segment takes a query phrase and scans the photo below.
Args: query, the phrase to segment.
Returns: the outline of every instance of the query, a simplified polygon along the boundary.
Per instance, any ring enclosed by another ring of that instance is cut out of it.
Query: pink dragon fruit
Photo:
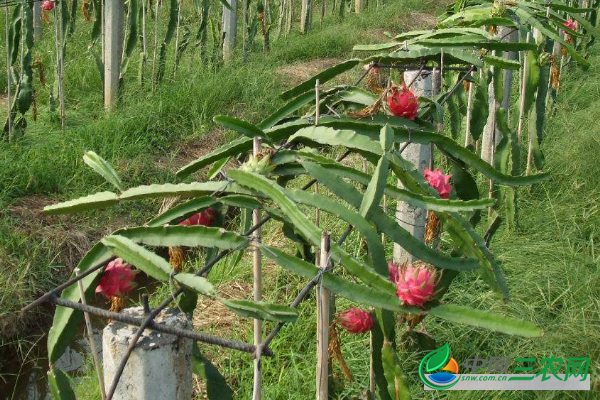
[[[441,198],[448,199],[452,190],[452,186],[449,182],[452,175],[444,175],[439,168],[432,171],[428,169],[430,168],[425,168],[424,173],[424,178],[428,181],[429,185],[437,191]]]
[[[387,98],[387,102],[390,110],[393,115],[413,120],[417,117],[419,106],[418,102],[414,94],[403,84],[402,90],[398,90],[398,87],[393,87],[390,94]]]
[[[353,307],[339,314],[338,315],[338,319],[344,327],[349,333],[357,334],[369,331],[373,325],[373,319],[369,312],[355,307]]]
[[[133,289],[137,285],[133,281],[136,275],[139,271],[132,270],[129,264],[125,263],[121,258],[117,258],[109,263],[105,269],[99,284],[94,292],[103,294],[107,298],[124,296],[123,295]]]
[[[41,8],[46,11],[50,11],[54,9],[54,2],[52,1],[47,0],[43,2]]]
[[[397,295],[404,304],[411,306],[421,306],[430,300],[435,296],[435,288],[439,280],[439,276],[436,270],[432,267],[424,263],[419,262],[411,264],[405,264],[398,268],[398,276],[395,282],[397,291]]]
[[[564,24],[563,22],[563,26],[572,30],[575,31],[577,30],[578,26],[577,22],[571,19],[568,19]]]
[[[213,222],[216,217],[216,212],[213,208],[208,208],[187,218],[186,220],[179,222],[179,225],[187,226],[191,226],[200,225],[209,227],[213,225]]]

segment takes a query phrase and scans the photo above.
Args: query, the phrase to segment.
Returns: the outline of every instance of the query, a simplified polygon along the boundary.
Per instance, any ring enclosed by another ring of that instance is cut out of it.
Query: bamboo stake
[[[63,53],[62,32],[62,12],[59,13],[58,9],[62,7],[59,5],[54,7],[55,27],[55,44],[57,56],[57,64],[59,105],[60,109],[61,128],[65,128],[65,115],[64,92],[64,86],[63,63],[62,57]],[[60,19],[58,18],[60,13]]]
[[[320,23],[320,27],[322,27],[324,18],[326,11],[326,2],[325,0],[321,0],[321,6]]]
[[[93,336],[93,330],[90,317],[88,313],[84,311],[84,316],[88,338],[94,364],[97,374],[98,380],[100,387],[102,399],[105,400],[106,396],[104,380],[102,371],[98,357],[98,354]],[[82,279],[77,282],[81,302],[85,307],[86,301],[85,292],[83,286]],[[76,277],[80,276],[80,272],[79,268],[75,268],[74,272]]]
[[[11,103],[11,85],[12,81],[10,64],[11,56],[10,58],[9,37],[9,31],[10,27],[9,16],[9,7],[5,7],[5,13],[6,19],[5,28],[6,38],[6,42],[7,80],[7,96],[8,134],[8,141],[9,143],[13,141],[13,128],[12,124]]]
[[[155,17],[154,26],[154,47],[153,51],[152,70],[152,93],[154,93],[156,88],[156,78],[155,80],[156,63],[158,43],[158,30],[159,8],[159,0],[155,0],[155,8],[154,19]]]
[[[473,97],[474,91],[472,82],[469,82],[468,98],[467,107],[466,118],[465,139],[464,146],[467,147],[470,143],[471,120],[472,112],[473,101]],[[471,75],[473,78],[474,74],[472,71]]]
[[[519,142],[522,136],[522,132],[525,118],[525,101],[527,81],[528,69],[528,65],[529,57],[527,53],[523,57],[523,72],[521,82],[520,105],[520,109],[518,125],[517,134]],[[527,32],[526,42],[529,43],[531,38],[531,32]]]
[[[262,341],[262,321],[259,319],[254,319],[254,344],[256,347],[256,356],[254,360],[254,373],[253,396],[253,400],[258,400],[262,398],[261,365],[261,356],[262,349],[260,345]],[[257,244],[261,242],[262,238],[262,229],[258,228],[253,235],[255,241],[255,245],[253,249],[253,274],[254,294],[253,292],[254,301],[261,301],[262,297],[262,267],[261,252]],[[254,157],[258,157],[261,149],[261,141],[260,137],[254,137],[253,144],[253,153]],[[261,221],[261,212],[258,208],[253,211],[253,224],[256,225]]]
[[[328,400],[329,361],[328,356],[329,335],[330,313],[330,292],[320,282],[317,287],[317,360],[316,383],[317,390],[316,397],[317,400]],[[329,262],[330,240],[330,234],[324,231],[321,238],[320,267],[323,271],[327,269]]]
[[[139,77],[141,85],[143,83],[144,73],[146,63],[147,59],[147,50],[146,27],[146,0],[142,0],[142,46],[143,50],[142,57],[142,61],[141,72]]]
[[[178,9],[177,20],[176,29],[176,33],[174,55],[175,64],[174,66],[173,77],[175,77],[177,73],[178,65],[177,58],[178,54],[179,40],[179,35],[181,19],[181,0],[177,1]]]

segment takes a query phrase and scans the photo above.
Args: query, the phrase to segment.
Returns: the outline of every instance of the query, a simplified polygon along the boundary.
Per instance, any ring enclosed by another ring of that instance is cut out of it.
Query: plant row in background
[[[158,281],[178,287],[174,303],[190,314],[194,311],[198,294],[217,299],[242,317],[289,323],[299,317],[293,307],[246,300],[222,299],[210,282],[209,273],[218,251],[233,255],[220,261],[238,265],[242,253],[252,245],[285,270],[316,282],[333,294],[356,303],[357,307],[342,312],[337,319],[350,333],[370,332],[374,396],[384,399],[411,398],[397,343],[397,332],[408,329],[426,340],[428,335],[415,329],[428,317],[525,337],[541,336],[541,330],[529,322],[449,303],[443,297],[458,273],[475,273],[500,300],[509,301],[509,289],[500,264],[487,247],[498,224],[492,224],[484,236],[477,233],[482,211],[491,209],[490,216],[504,215],[511,225],[516,224],[516,188],[541,182],[549,175],[532,171],[544,167],[540,148],[546,111],[559,86],[561,69],[573,62],[586,69],[585,50],[599,34],[596,25],[598,2],[566,3],[561,2],[460,0],[448,7],[436,29],[391,35],[387,43],[355,46],[356,52],[371,52],[364,58],[351,59],[328,69],[282,94],[287,104],[256,124],[228,116],[216,116],[214,122],[239,133],[240,137],[179,169],[178,182],[125,188],[115,170],[104,159],[90,151],[83,159],[115,188],[47,207],[46,213],[63,214],[117,206],[122,202],[179,197],[180,202],[142,226],[119,230],[99,241],[79,263],[79,271],[90,272],[82,281],[89,302],[96,290],[112,298],[114,311],[123,306],[119,298],[132,287],[132,266]],[[331,265],[315,266],[315,254],[329,226],[321,226],[311,218],[316,210],[329,214],[361,234],[368,254],[358,258],[342,239],[331,243],[329,258]],[[58,306],[48,338],[48,354],[52,366],[64,352],[83,316],[80,311]],[[428,211],[426,238],[412,236],[382,205],[384,197]],[[267,218],[282,223],[285,235],[296,244],[297,252],[267,244],[252,236],[251,212],[260,209]],[[416,98],[411,90],[413,81],[403,81],[403,70],[438,74],[441,83],[435,96]],[[424,173],[404,158],[407,143],[432,146],[438,154]],[[207,266],[197,271],[184,271],[181,247],[206,247]],[[352,84],[323,87],[326,82],[347,71],[364,66],[368,90]],[[419,261],[400,264],[387,261],[383,235]],[[353,153],[366,161],[367,172],[343,161]],[[81,301],[74,285],[61,292],[63,300]],[[320,192],[298,189],[307,181],[320,185]],[[521,148],[526,148],[531,164],[522,168]],[[225,168],[232,157],[244,162],[240,168]],[[208,169],[208,181],[195,180],[193,175]],[[506,79],[508,70],[519,76],[518,85]],[[65,382],[57,368],[52,368],[51,378]],[[256,138],[261,138],[263,145],[252,154]],[[481,179],[491,192],[480,194]],[[464,121],[468,129],[464,137],[459,128]],[[169,248],[169,259],[162,256],[161,248]],[[518,137],[520,129],[528,134],[528,140]],[[439,126],[448,123],[449,136]]]
[[[313,14],[317,13],[313,0],[303,0],[300,15],[296,15],[300,6],[290,0],[278,2],[271,0],[234,2],[230,4],[225,0],[195,0],[189,3],[178,0],[163,1],[129,0],[124,2],[125,12],[123,30],[120,82],[121,91],[127,85],[144,85],[153,93],[168,73],[174,77],[185,54],[192,63],[198,62],[208,68],[219,69],[224,61],[232,57],[234,50],[246,58],[251,51],[256,51],[259,40],[263,52],[268,52],[270,40],[283,38],[289,34],[298,19],[301,33],[307,33],[313,24]],[[65,126],[65,92],[70,89],[64,85],[65,60],[85,57],[103,80],[105,59],[104,0],[67,1],[37,0],[0,1],[6,12],[6,43],[8,111],[2,135],[5,140],[12,141],[24,133],[28,124],[26,115],[32,109],[29,119],[37,120],[36,85],[46,88],[46,74],[55,79],[49,90],[49,112]],[[344,16],[346,10],[360,12],[362,7],[353,8],[355,2],[340,0],[328,5],[322,0],[320,12],[320,25],[327,13],[332,17]],[[42,50],[38,45],[43,36],[52,37],[54,42],[54,65],[43,65],[39,55]],[[78,54],[68,51],[75,32],[85,30],[88,35],[87,53]],[[233,14],[233,26],[224,25],[223,20]],[[126,74],[132,68],[138,69],[136,73]],[[101,97],[103,88],[99,86],[97,94]]]

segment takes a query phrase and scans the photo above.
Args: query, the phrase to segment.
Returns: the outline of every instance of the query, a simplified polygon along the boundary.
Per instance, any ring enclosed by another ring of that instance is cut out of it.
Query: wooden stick
[[[176,35],[174,55],[175,65],[174,63],[173,77],[175,77],[177,73],[178,64],[177,60],[179,43],[179,35],[181,19],[181,0],[177,1],[178,7],[177,21],[176,28]]]
[[[465,139],[464,146],[467,147],[470,143],[471,120],[472,113],[473,97],[473,91],[474,93],[473,86],[474,86],[472,82],[469,82],[468,98],[466,118]],[[471,75],[473,78],[474,74],[472,71]]]
[[[64,103],[63,82],[62,61],[62,57],[63,49],[61,37],[62,37],[62,23],[59,17],[59,13],[58,9],[62,7],[60,4],[54,7],[55,27],[55,44],[57,60],[57,67],[58,91],[60,112],[61,126],[64,130],[65,125],[64,116]]]
[[[320,113],[320,83],[319,79],[317,79],[315,85],[315,102],[316,106],[315,113],[315,125],[319,125]]]
[[[7,99],[8,131],[8,141],[9,143],[13,141],[13,128],[12,124],[11,103],[11,74],[10,61],[11,61],[9,44],[9,31],[10,27],[9,16],[9,7],[5,7],[6,24],[5,22],[6,43],[7,81]]]
[[[158,42],[158,29],[159,7],[159,0],[155,0],[155,11],[154,16],[155,20],[154,27],[154,47],[153,51],[152,70],[152,93],[154,93],[156,88],[156,81],[155,77],[156,65],[157,54]]]
[[[517,134],[519,142],[522,136],[522,132],[525,118],[525,101],[527,81],[528,67],[528,54],[523,55],[523,76],[521,80],[521,90],[520,97],[521,95],[520,104],[520,109],[518,125]],[[531,32],[527,32],[526,42],[529,43],[531,36]]]
[[[320,282],[317,288],[317,359],[316,382],[317,391],[316,396],[316,400],[328,400],[329,361],[328,356],[329,335],[330,313],[330,293]],[[323,231],[321,240],[320,263],[320,268],[324,270],[327,269],[329,262],[330,240],[330,234]]]
[[[100,387],[102,399],[105,400],[106,396],[104,380],[102,371],[98,357],[98,353],[96,348],[95,341],[93,335],[93,330],[90,317],[88,313],[84,311],[84,316],[88,338],[93,360],[97,374],[98,380]],[[81,302],[84,305],[86,305],[86,301],[85,292],[83,286],[82,280],[77,281]],[[80,276],[80,272],[79,268],[75,268],[74,272],[76,277]]]
[[[262,321],[259,319],[254,319],[254,344],[256,347],[256,356],[254,360],[254,373],[253,396],[253,400],[258,400],[262,398],[261,365],[261,353],[262,349],[260,345],[262,341]],[[254,291],[253,296],[255,301],[261,301],[262,297],[262,265],[261,252],[257,244],[253,248],[253,283]],[[253,153],[254,157],[258,157],[261,149],[261,137],[254,137],[253,144]],[[258,208],[253,211],[253,224],[255,225],[259,223],[261,219],[261,212]],[[253,235],[256,243],[260,243],[262,239],[262,229],[258,228]]]

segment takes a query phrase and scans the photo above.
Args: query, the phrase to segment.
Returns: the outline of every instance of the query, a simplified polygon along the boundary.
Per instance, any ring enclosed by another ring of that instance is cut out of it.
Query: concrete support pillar
[[[192,396],[192,354],[193,340],[153,331],[146,329],[137,344],[127,363],[113,397],[113,400],[163,400],[167,399],[178,400],[190,400]],[[135,334],[137,327],[113,321],[104,328],[102,341],[103,347],[105,386],[108,391],[120,362],[128,347],[131,339]],[[183,313],[176,309],[166,309],[154,320],[159,323],[185,329],[191,326]],[[140,317],[144,316],[142,307],[133,307],[121,312],[133,316]]]
[[[366,9],[367,7],[367,0],[355,0],[355,13],[360,13]]]
[[[118,99],[118,91],[120,76],[120,69],[123,51],[124,25],[124,0],[109,0],[104,2],[104,16],[105,20],[104,29],[104,104],[106,109],[109,109],[115,105]]]
[[[224,6],[223,7],[222,23],[224,35],[223,52],[223,57],[224,61],[230,60],[233,56],[235,47],[237,30],[237,0],[229,0],[230,9]]]
[[[300,29],[302,34],[306,34],[310,29],[312,24],[313,14],[313,0],[302,0],[301,7],[301,18]]]
[[[396,210],[396,218],[401,227],[408,231],[411,235],[423,242],[426,221],[427,211],[421,208],[411,206],[404,202],[399,201]],[[413,164],[419,173],[423,173],[424,169],[428,166],[431,155],[431,146],[428,144],[409,144],[402,154],[402,157]],[[433,81],[433,74],[429,71],[423,71],[410,88],[417,97],[432,97],[434,92]],[[394,244],[393,260],[397,263],[412,262],[416,260],[412,255],[405,250],[398,244]],[[405,82],[410,83],[417,74],[417,71],[406,71],[404,75]],[[398,187],[403,188],[399,182]]]
[[[43,23],[42,18],[41,7],[42,1],[34,1],[33,4],[33,18],[34,36],[34,40],[38,40],[41,38],[43,29]]]

